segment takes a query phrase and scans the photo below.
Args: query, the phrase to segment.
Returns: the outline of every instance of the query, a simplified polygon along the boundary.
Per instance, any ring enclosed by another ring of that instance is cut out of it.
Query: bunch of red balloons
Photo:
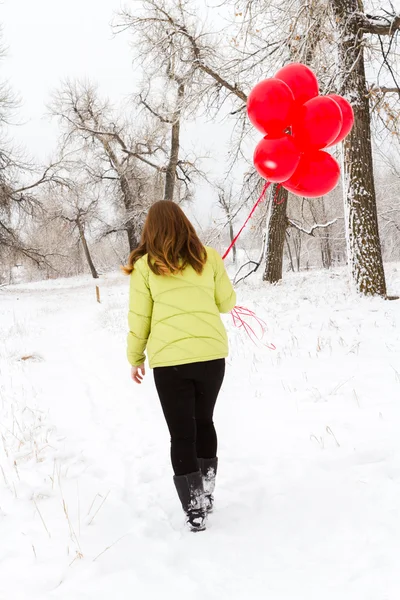
[[[340,176],[340,168],[338,162],[327,152],[323,150],[341,142],[351,131],[354,121],[354,114],[351,106],[346,99],[335,94],[320,96],[317,78],[311,69],[304,65],[295,63],[286,66],[277,72],[275,77],[262,81],[255,86],[249,95],[247,108],[250,121],[265,136],[257,146],[254,155],[254,164],[259,174],[270,182],[282,184],[284,188],[296,195],[310,198],[322,196],[332,190],[338,183]]]

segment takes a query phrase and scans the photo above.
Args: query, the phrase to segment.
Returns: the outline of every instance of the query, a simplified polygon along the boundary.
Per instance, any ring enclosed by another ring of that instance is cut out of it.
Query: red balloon
[[[332,190],[337,184],[340,178],[340,167],[336,160],[329,154],[323,151],[314,151],[303,155],[296,170],[290,179],[282,184],[287,190],[298,196],[312,198],[323,196]]]
[[[334,94],[330,94],[326,97],[332,98],[339,106],[342,112],[342,125],[341,130],[339,134],[335,140],[328,145],[330,146],[335,145],[342,141],[350,132],[354,124],[354,113],[352,107],[348,101],[344,97]]]
[[[247,109],[250,121],[256,128],[264,134],[268,134],[273,136],[282,135],[290,123],[290,116],[294,101],[292,92],[284,82],[272,78],[261,81],[253,88],[248,98]]]
[[[275,78],[285,82],[289,87],[293,93],[295,101],[302,104],[319,95],[319,88],[317,78],[311,69],[300,63],[292,63],[284,67],[277,72]]]
[[[271,139],[267,137],[261,140],[257,146],[254,155],[254,164],[259,174],[270,182],[281,183],[285,181],[291,177],[295,171],[300,161],[301,155],[299,151],[291,138],[287,135],[276,139]]]
[[[303,150],[318,149],[325,148],[337,138],[341,130],[343,121],[341,110],[338,104],[331,98],[320,96],[305,103],[299,110],[293,121],[292,130],[294,139],[299,148]]]

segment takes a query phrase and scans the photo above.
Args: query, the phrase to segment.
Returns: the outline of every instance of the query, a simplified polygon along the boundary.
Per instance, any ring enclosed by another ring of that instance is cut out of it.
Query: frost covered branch
[[[395,34],[400,28],[400,15],[392,14],[390,18],[365,14],[360,14],[356,16],[360,21],[360,25],[362,30],[366,33],[378,35],[383,36],[391,36]]]
[[[332,225],[337,222],[337,218],[324,224],[315,224],[308,230],[307,230],[293,220],[289,219],[288,220],[289,225],[308,235],[313,236],[314,236],[314,231],[317,229],[322,228],[326,228]]]
[[[396,86],[397,87],[392,87],[380,86],[378,87],[374,86],[371,91],[378,91],[383,94],[392,93],[396,93],[400,95],[400,88]]]

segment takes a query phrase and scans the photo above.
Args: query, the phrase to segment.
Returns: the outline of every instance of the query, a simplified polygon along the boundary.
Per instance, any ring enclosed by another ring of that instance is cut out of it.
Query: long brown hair
[[[180,207],[172,201],[163,200],[153,204],[149,210],[142,233],[140,245],[129,255],[128,264],[122,268],[123,272],[128,275],[133,271],[136,260],[147,254],[149,268],[157,275],[175,274],[182,271],[189,264],[198,274],[202,273],[207,257],[206,251],[193,226]]]

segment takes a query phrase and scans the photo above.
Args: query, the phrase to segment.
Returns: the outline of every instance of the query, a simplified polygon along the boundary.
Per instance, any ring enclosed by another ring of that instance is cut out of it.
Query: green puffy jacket
[[[227,335],[219,313],[229,313],[236,304],[236,295],[225,269],[222,259],[216,250],[206,246],[207,260],[201,275],[197,274],[191,266],[186,267],[181,274],[161,276],[154,274],[148,266],[146,255],[138,260],[130,277],[129,327],[127,357],[132,366],[138,366],[144,362],[146,345],[150,367],[170,366],[218,359],[228,356],[228,344]]]

